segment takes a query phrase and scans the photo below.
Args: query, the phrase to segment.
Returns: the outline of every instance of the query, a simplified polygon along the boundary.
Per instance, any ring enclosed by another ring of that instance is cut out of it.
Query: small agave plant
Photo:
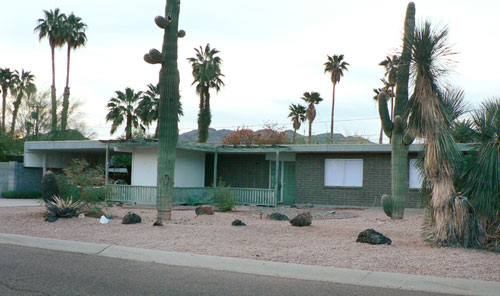
[[[83,204],[81,201],[73,201],[71,197],[67,199],[64,199],[59,196],[53,196],[53,201],[47,201],[45,205],[47,211],[45,215],[45,220],[49,222],[55,222],[59,218],[70,218],[78,215],[82,208]]]

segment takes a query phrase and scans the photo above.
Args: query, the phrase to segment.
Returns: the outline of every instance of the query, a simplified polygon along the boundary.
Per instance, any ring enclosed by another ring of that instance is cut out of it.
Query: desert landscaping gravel
[[[53,223],[44,222],[44,207],[18,207],[0,208],[0,232],[88,242],[104,243],[124,246],[211,255],[243,258],[376,271],[495,281],[500,281],[500,254],[481,250],[431,247],[421,239],[421,228],[424,212],[418,209],[407,209],[403,220],[391,221],[380,208],[358,209],[338,208],[302,209],[280,208],[278,211],[287,215],[291,218],[298,213],[309,211],[313,218],[312,227],[292,227],[288,221],[274,221],[266,219],[267,214],[277,210],[273,208],[245,207],[238,207],[235,212],[210,215],[195,216],[193,208],[185,207],[174,210],[172,214],[173,219],[162,227],[152,227],[157,212],[153,209],[122,207],[115,206],[107,211],[115,217],[106,225],[99,224],[99,218],[80,218],[60,219]],[[355,243],[358,233],[371,227],[392,239],[392,245],[371,245]],[[142,224],[121,225],[121,218],[129,211],[133,211],[142,217]],[[237,227],[231,226],[231,222],[236,219],[242,220],[247,226]]]

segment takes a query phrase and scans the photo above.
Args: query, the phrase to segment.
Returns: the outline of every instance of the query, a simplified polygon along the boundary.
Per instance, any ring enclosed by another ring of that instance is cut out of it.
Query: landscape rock
[[[301,227],[306,226],[310,226],[312,223],[312,217],[310,213],[309,212],[305,212],[303,213],[298,215],[291,220],[290,221],[291,225],[294,226]]]
[[[359,233],[357,240],[356,241],[356,242],[372,244],[372,245],[387,244],[389,245],[393,242],[389,238],[378,232],[373,229],[367,229]]]
[[[273,213],[268,215],[268,219],[273,220],[284,221],[288,221],[289,219],[286,215],[279,213]]]
[[[242,221],[238,219],[237,219],[232,222],[232,226],[246,226],[246,224]]]
[[[210,206],[199,206],[195,208],[195,212],[197,216],[200,215],[213,215],[214,213],[214,211],[212,207]]]
[[[132,224],[141,223],[142,220],[140,216],[137,214],[133,212],[129,212],[123,217],[122,222],[122,224]]]

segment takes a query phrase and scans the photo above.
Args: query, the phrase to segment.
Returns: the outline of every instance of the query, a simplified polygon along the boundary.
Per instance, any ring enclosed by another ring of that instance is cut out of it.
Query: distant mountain
[[[331,138],[329,133],[324,133],[322,134],[314,135],[312,139],[312,144],[372,144],[374,143],[362,137],[354,136],[348,136],[346,137],[341,134],[334,134],[333,141],[329,139]],[[219,130],[211,128],[209,130],[209,137],[207,141],[208,144],[221,144],[224,137],[228,134],[234,132],[234,130],[223,129]],[[198,130],[193,130],[179,135],[179,142],[196,142],[198,138]],[[307,137],[298,133],[297,132],[296,140],[297,144],[307,144]],[[293,130],[285,130],[287,135],[290,143],[293,136]],[[262,135],[264,132],[264,130],[258,130],[254,132]]]

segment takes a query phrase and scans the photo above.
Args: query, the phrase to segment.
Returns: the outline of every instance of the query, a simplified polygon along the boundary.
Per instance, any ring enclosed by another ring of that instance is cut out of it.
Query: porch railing
[[[156,186],[141,186],[119,185],[108,185],[109,191],[107,201],[120,202],[141,205],[156,205]],[[276,206],[276,197],[275,190],[271,189],[247,188],[237,188],[229,187],[228,190],[233,197],[236,204],[272,206]],[[173,204],[185,204],[208,203],[214,194],[214,188],[208,187],[175,187]]]

